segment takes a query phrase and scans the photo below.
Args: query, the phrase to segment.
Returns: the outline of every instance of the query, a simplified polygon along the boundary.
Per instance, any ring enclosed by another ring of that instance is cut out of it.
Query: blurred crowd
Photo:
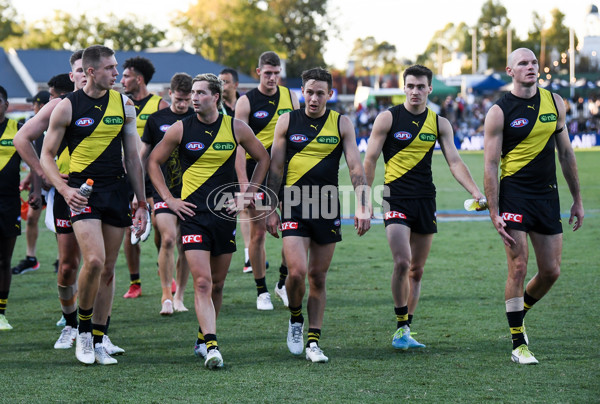
[[[486,113],[495,102],[496,98],[487,96],[481,97],[472,97],[466,99],[459,95],[454,97],[450,96],[442,99],[433,96],[429,105],[435,112],[449,120],[453,127],[455,135],[461,141],[467,137],[483,135],[483,126]],[[571,135],[594,133],[600,133],[600,95],[594,95],[589,98],[580,97],[572,99],[564,99],[567,113],[567,126]],[[366,108],[340,105],[336,106],[335,109],[351,118],[355,126],[358,139],[369,137],[374,120],[379,113],[393,106],[388,99],[383,99],[375,105],[371,105]]]

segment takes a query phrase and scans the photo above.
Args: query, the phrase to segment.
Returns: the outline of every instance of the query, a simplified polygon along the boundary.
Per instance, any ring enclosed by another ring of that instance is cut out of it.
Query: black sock
[[[130,274],[130,283],[131,285],[136,284],[141,285],[140,274],[138,273],[134,274]]]
[[[510,329],[513,346],[513,349],[515,349],[521,345],[526,344],[523,332],[523,321],[524,311],[519,311],[515,312],[507,312],[506,314]]]
[[[412,322],[413,316],[413,314],[408,314],[408,325],[410,326]]]
[[[7,303],[9,292],[10,291],[0,291],[0,315],[1,315],[5,314]]]
[[[308,338],[307,342],[306,347],[309,347],[312,342],[314,342],[318,345],[321,334],[321,330],[319,329],[313,328],[309,328],[308,333]]]
[[[531,296],[525,291],[524,294],[524,311],[523,318],[527,313],[530,309],[531,309],[533,305],[539,301],[539,299],[536,299]]]
[[[401,307],[395,307],[394,310],[396,315],[397,323],[397,328],[399,328],[404,326],[408,326],[408,306],[405,306]]]
[[[288,273],[288,267],[282,264],[279,269],[280,275],[278,283],[278,288],[281,288],[286,285],[285,284]]]
[[[206,344],[207,348],[207,352],[208,352],[214,349],[218,349],[218,347],[217,338],[215,334],[205,334],[204,337]]]
[[[88,310],[83,309],[79,306],[78,320],[79,318],[79,333],[92,332],[92,323],[93,307]]]
[[[74,311],[70,313],[68,313],[62,312],[66,322],[66,326],[70,326],[73,328],[77,328],[78,325],[77,320],[77,310]]]
[[[291,314],[291,318],[290,319],[291,323],[303,323],[304,319],[302,313],[302,305],[301,305],[297,307],[291,307],[290,305],[289,309]]]
[[[92,324],[92,329],[93,341],[94,347],[97,343],[102,344],[103,340],[105,325],[97,324]]]
[[[198,331],[196,344],[199,345],[203,343],[205,343],[205,338],[202,332],[201,327],[198,327]]]
[[[257,290],[257,295],[259,295],[263,293],[268,292],[266,283],[266,279],[264,276],[263,278],[257,279],[255,279],[256,286]]]
[[[107,334],[108,334],[108,330],[110,322],[110,314],[107,318],[106,327],[105,325],[104,333]]]

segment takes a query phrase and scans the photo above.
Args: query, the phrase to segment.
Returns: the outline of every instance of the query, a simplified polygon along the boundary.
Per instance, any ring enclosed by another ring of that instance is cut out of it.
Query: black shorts
[[[219,217],[211,212],[196,212],[195,216],[191,217],[186,216],[184,221],[180,221],[180,229],[182,240],[183,250],[203,250],[210,251],[213,256],[232,253],[236,251],[236,220],[230,220]]]
[[[169,214],[176,215],[173,211],[169,209],[168,205],[162,199],[159,194],[155,192],[153,200],[154,201],[153,210],[155,215],[165,213]]]
[[[71,214],[70,209],[68,205],[62,195],[56,190],[54,193],[53,211],[54,221],[54,225],[56,233],[61,234],[69,234],[73,232],[71,220]]]
[[[508,228],[526,232],[534,232],[547,235],[561,234],[563,232],[560,214],[560,206],[559,199],[526,199],[500,196],[499,201],[499,212]]]
[[[0,206],[3,206],[0,210],[0,233],[2,238],[10,238],[19,236],[21,233],[21,202],[19,196],[0,196]]]
[[[408,226],[412,232],[422,234],[430,234],[437,233],[436,204],[435,198],[424,198],[420,199],[397,199],[392,201],[386,200],[389,205],[389,209],[384,212],[384,220],[385,226],[392,224],[402,224]]]
[[[130,227],[132,224],[132,218],[128,198],[127,185],[124,181],[110,191],[96,191],[92,192],[85,209],[81,212],[76,214],[71,211],[71,222],[74,223],[79,220],[88,219],[99,219],[104,223],[116,227]]]

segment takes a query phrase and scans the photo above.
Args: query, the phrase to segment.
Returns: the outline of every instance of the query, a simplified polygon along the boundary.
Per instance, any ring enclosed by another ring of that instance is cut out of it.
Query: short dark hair
[[[187,94],[191,93],[192,85],[192,78],[189,74],[185,73],[175,73],[171,79],[170,84],[170,90],[173,92],[182,92]]]
[[[75,51],[71,56],[69,60],[70,65],[73,66],[76,61],[82,59],[84,50],[82,49]]]
[[[63,94],[71,92],[74,90],[74,83],[71,81],[68,73],[62,73],[64,74],[59,74],[52,77],[47,83],[49,87],[53,87],[58,93]]]
[[[82,62],[83,68],[86,73],[89,67],[93,67],[96,68],[102,57],[109,57],[114,55],[114,51],[112,49],[102,45],[92,45],[84,50],[82,56]]]
[[[152,63],[149,59],[139,56],[137,56],[126,60],[123,65],[123,69],[127,69],[127,68],[135,70],[139,74],[141,74],[144,79],[145,84],[148,84],[151,80],[155,72],[155,69]]]
[[[223,84],[221,80],[215,75],[211,73],[206,73],[204,74],[199,74],[193,78],[192,84],[196,82],[205,81],[208,83],[208,87],[212,94],[219,93],[219,98],[217,102],[217,107],[219,110],[222,106]]]
[[[404,71],[403,76],[403,80],[406,81],[406,76],[411,75],[417,77],[426,76],[428,81],[428,85],[430,85],[431,86],[433,75],[432,71],[428,68],[422,65],[414,65],[409,67]]]
[[[260,55],[258,63],[258,67],[260,68],[264,65],[279,66],[281,66],[281,61],[279,57],[275,52],[271,51],[267,51],[265,52],[264,52]]]
[[[225,68],[219,73],[221,75],[225,74],[229,74],[231,75],[234,82],[234,83],[238,83],[239,81],[239,79],[238,74],[236,70],[231,68]]]
[[[331,73],[327,70],[320,67],[309,69],[302,72],[301,76],[302,82],[302,86],[304,87],[306,83],[310,80],[322,81],[326,82],[328,86],[328,90],[332,89],[333,82]]]
[[[8,97],[6,89],[2,86],[0,86],[0,94],[4,99],[4,101],[7,101]]]

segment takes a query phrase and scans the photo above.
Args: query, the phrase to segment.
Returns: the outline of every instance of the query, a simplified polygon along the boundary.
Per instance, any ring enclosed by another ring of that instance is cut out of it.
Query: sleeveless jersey
[[[217,120],[211,124],[205,124],[199,121],[196,116],[189,116],[182,121],[183,127],[183,132],[179,150],[182,172],[182,184],[181,199],[193,203],[197,206],[196,211],[200,212],[215,208],[218,201],[208,197],[212,191],[223,185],[233,183],[238,180],[235,171],[235,159],[237,144],[234,134],[233,125],[233,118],[219,114]]]
[[[551,92],[538,88],[536,95],[529,99],[525,99],[517,97],[511,93],[507,93],[496,103],[502,110],[504,114],[504,120],[501,165],[500,195],[509,196],[523,198],[538,198],[551,199],[558,198],[555,158],[555,144],[556,122],[558,118],[558,112]]]
[[[270,96],[265,95],[256,88],[249,91],[246,95],[249,101],[250,107],[249,122],[247,123],[269,153],[273,142],[275,126],[280,115],[293,110],[292,98],[289,89],[282,86],[278,86],[278,90],[274,95]],[[246,154],[246,159],[251,159],[250,155]]]
[[[340,113],[327,109],[322,117],[315,119],[308,117],[303,109],[291,111],[288,130],[286,134],[286,171],[285,186],[316,185],[320,186],[333,185],[337,187],[338,179],[339,163],[343,149],[341,136],[339,130]]]
[[[158,111],[159,107],[162,97],[154,94],[149,94],[148,96],[138,101],[132,99],[136,110],[136,126],[139,136],[141,137],[143,136],[144,128],[150,115]]]
[[[5,117],[4,121],[0,125],[0,195],[14,197],[20,194],[19,188],[20,182],[20,164],[21,160],[13,143],[13,140],[20,126],[17,121]]]
[[[189,116],[194,114],[193,108],[189,108],[184,114],[176,114],[169,108],[165,108],[152,114],[147,121],[142,138],[143,142],[149,144],[152,149],[163,139],[164,135],[171,125]],[[181,165],[179,159],[179,149],[175,148],[165,163],[161,166],[166,184],[170,191],[175,197],[179,197],[181,190]]]
[[[406,199],[435,197],[436,192],[431,169],[431,161],[435,144],[438,137],[438,115],[428,108],[422,114],[414,115],[405,109],[403,103],[389,109],[393,118],[392,124],[382,148],[385,165],[385,176],[384,182],[389,188],[390,196],[385,199]]]
[[[124,174],[122,159],[122,131],[125,120],[124,106],[121,94],[113,90],[108,90],[105,95],[98,99],[94,99],[85,94],[84,90],[79,90],[66,96],[72,103],[72,120],[65,133],[70,155],[69,176],[69,186],[78,187],[89,178],[94,179],[94,190],[111,189],[116,185],[119,178],[123,178]]]
[[[67,141],[64,137],[57,151],[56,161],[60,174],[69,174],[70,158]],[[62,99],[66,98],[67,94],[64,94],[59,97]]]

